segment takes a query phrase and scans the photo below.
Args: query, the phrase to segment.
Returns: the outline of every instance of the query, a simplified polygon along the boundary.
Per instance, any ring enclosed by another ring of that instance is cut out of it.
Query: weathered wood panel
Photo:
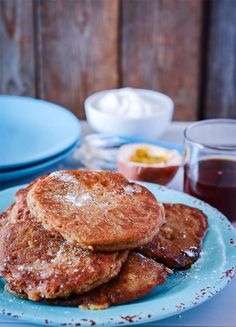
[[[35,69],[34,62],[34,39],[32,0],[0,0],[0,93],[33,96],[35,95],[35,75],[34,73]]]
[[[211,1],[197,0],[56,0],[0,0],[0,93],[35,96],[64,105],[81,117],[84,117],[83,102],[87,95],[103,89],[124,86],[142,87],[159,90],[171,96],[176,103],[175,119],[188,120],[198,119],[198,106],[201,118],[218,117],[236,117],[236,0],[215,0]],[[202,33],[206,42],[202,42],[201,37]],[[206,24],[201,24],[204,16]],[[202,15],[207,6],[208,12]]]
[[[197,118],[199,88],[200,46],[202,13],[202,1],[190,0],[148,0],[144,1],[140,0],[122,0],[122,53],[121,72],[122,84],[126,86],[141,87],[159,90],[171,96],[174,100],[176,105],[174,118],[184,120],[192,120]]]
[[[209,40],[207,65],[205,101],[205,105],[203,115],[206,118],[220,117],[229,118],[236,118],[236,1],[232,0],[216,0],[211,2]]]
[[[38,84],[38,93],[41,98],[63,105],[70,109],[82,118],[84,117],[83,108],[84,99],[91,93],[108,88],[117,87],[118,83],[118,31],[119,5],[118,0],[86,0],[62,0],[58,1],[46,0],[42,0],[38,2],[36,10],[38,39],[37,39],[38,74],[40,80]]]

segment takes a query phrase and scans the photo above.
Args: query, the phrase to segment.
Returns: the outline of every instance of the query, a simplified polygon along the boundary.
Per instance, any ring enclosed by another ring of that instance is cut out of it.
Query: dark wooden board
[[[37,3],[36,13],[37,21],[37,31],[38,93],[41,98],[60,104],[71,110],[81,118],[84,118],[83,105],[84,100],[88,95],[101,90],[118,86],[118,32],[119,4],[118,0],[85,0],[60,0],[56,1],[48,0],[42,0]]]
[[[202,1],[198,0],[170,0],[166,1],[162,0],[122,0],[122,50],[121,73],[122,85],[129,86],[154,89],[165,93],[173,98],[176,106],[174,118],[182,120],[193,120],[197,118],[198,108],[199,84],[200,53],[202,13]]]
[[[229,118],[236,118],[236,0],[217,0],[211,1],[210,14],[210,18],[209,22],[210,26],[209,33],[208,54],[206,70],[206,78],[205,107],[204,105],[202,116],[206,118],[214,118],[218,117]]]
[[[35,96],[35,75],[34,52],[34,38],[33,15],[33,9],[32,0],[0,0],[0,93],[33,96]]]

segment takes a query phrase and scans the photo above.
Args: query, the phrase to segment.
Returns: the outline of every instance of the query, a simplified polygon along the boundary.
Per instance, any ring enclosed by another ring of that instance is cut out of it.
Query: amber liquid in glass
[[[195,165],[197,166],[191,168],[187,165],[185,166],[184,185],[184,191],[210,204],[215,207],[225,215],[230,221],[236,221],[236,161],[229,159],[213,158],[199,161]]]

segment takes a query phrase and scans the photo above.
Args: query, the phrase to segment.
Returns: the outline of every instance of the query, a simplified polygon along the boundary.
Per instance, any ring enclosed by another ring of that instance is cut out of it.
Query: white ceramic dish
[[[152,115],[140,117],[134,117],[134,118],[118,115],[114,115],[114,113],[102,112],[97,105],[99,100],[104,96],[110,92],[114,93],[119,91],[119,89],[113,89],[96,93],[88,97],[85,102],[85,111],[88,122],[91,128],[96,131],[113,135],[133,137],[143,137],[153,139],[155,139],[165,132],[166,129],[172,118],[174,107],[173,99],[159,92],[142,89],[134,89],[140,97],[143,97],[152,101],[154,110]],[[157,103],[156,110],[155,109],[155,102]]]

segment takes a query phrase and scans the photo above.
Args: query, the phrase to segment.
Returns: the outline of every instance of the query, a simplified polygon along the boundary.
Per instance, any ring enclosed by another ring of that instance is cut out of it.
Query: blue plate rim
[[[18,168],[14,170],[6,171],[0,171],[0,182],[10,181],[11,180],[16,178],[16,179],[20,178],[34,174],[51,166],[58,163],[58,162],[62,160],[70,154],[75,150],[79,142],[75,142],[75,143],[61,153],[48,160],[46,160],[37,164],[31,165],[26,167]]]
[[[119,136],[120,139],[123,139],[127,141],[127,143],[131,143],[129,144],[136,143],[145,143],[160,146],[162,146],[168,149],[173,149],[177,150],[182,155],[184,150],[182,145],[162,140],[151,140],[146,138],[136,137],[125,137]]]

